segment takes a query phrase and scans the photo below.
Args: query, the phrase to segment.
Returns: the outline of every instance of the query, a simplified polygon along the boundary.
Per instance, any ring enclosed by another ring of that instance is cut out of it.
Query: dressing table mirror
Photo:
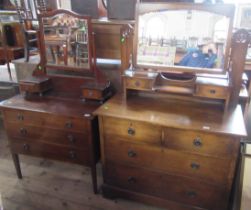
[[[134,37],[133,62],[132,68],[125,71],[124,81],[126,94],[132,90],[142,90],[154,92],[161,92],[188,96],[194,99],[207,99],[211,101],[222,103],[224,108],[228,107],[231,94],[231,77],[233,74],[229,72],[232,67],[231,57],[236,49],[232,49],[233,39],[233,20],[235,8],[234,5],[226,4],[217,4],[213,5],[203,4],[181,3],[137,3],[136,21]]]

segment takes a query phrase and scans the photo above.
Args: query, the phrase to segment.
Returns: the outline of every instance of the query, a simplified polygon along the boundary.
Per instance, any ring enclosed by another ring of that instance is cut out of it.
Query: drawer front
[[[131,89],[144,90],[152,90],[153,86],[153,81],[155,80],[149,79],[134,78],[130,78],[126,77],[125,80],[126,89],[127,88]]]
[[[197,206],[201,208],[214,209],[216,208],[221,210],[226,209],[226,206],[228,198],[228,193],[221,189],[206,183],[201,182],[195,179],[176,176],[160,173],[145,169],[138,168],[130,166],[116,164],[111,162],[107,162],[105,166],[104,171],[104,180],[106,184],[112,185],[121,188],[136,192],[148,194],[166,199],[171,200],[189,205]]]
[[[186,153],[183,152],[156,147],[140,144],[133,144],[125,141],[111,140],[105,139],[105,158],[109,161],[115,161],[119,163],[123,163],[131,165],[154,169],[174,174],[185,176],[191,176],[199,179],[217,184],[223,185],[228,184],[232,182],[233,168],[235,167],[232,167],[233,161],[229,159],[216,158]]]
[[[196,89],[196,96],[206,97],[211,98],[222,99],[226,99],[228,97],[229,93],[228,89],[225,87],[212,86],[204,85],[198,85]]]
[[[161,143],[161,136],[162,134],[161,127],[151,125],[151,124],[144,123],[140,122],[127,120],[116,118],[104,117],[103,120],[103,128],[104,134],[106,139],[112,139],[110,138],[121,139],[126,140],[134,142],[140,142],[145,143],[156,144],[160,145]]]
[[[89,153],[88,149],[82,150],[78,150],[74,148],[54,145],[39,142],[27,141],[29,140],[12,139],[10,142],[10,146],[11,150],[13,153],[29,155],[40,157],[57,160],[70,162],[87,165],[88,167],[90,164]]]
[[[218,157],[232,157],[237,155],[239,150],[239,142],[237,138],[231,137],[223,136],[215,134],[203,133],[204,132],[185,131],[177,129],[169,128],[164,128],[164,144],[167,148],[172,149],[192,152],[201,154],[210,155]]]
[[[87,89],[83,89],[82,94],[83,92],[83,97],[88,99],[92,99],[101,100],[103,97],[102,91]]]
[[[41,127],[32,126],[26,125],[21,125],[18,123],[6,123],[6,127],[7,133],[9,137],[14,138],[29,139],[33,141],[41,141],[53,144],[57,144],[75,147],[79,148],[83,148],[88,147],[89,144],[88,139],[88,132],[84,133],[67,131],[63,130],[59,130]]]
[[[23,124],[30,125],[34,125],[40,127],[44,127],[58,129],[63,129],[71,131],[85,132],[86,128],[88,125],[88,121],[85,119],[70,117],[59,116],[47,113],[42,113],[29,111],[17,110],[5,110],[4,113],[4,121],[12,123],[12,122],[16,123],[19,122],[21,126]]]

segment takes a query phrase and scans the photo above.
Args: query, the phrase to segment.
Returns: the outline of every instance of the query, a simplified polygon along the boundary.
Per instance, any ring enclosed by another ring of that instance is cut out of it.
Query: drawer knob
[[[91,96],[93,96],[93,91],[88,91],[88,95]]]
[[[69,153],[69,157],[72,159],[76,159],[77,156],[75,151],[70,151]]]
[[[132,136],[135,135],[135,130],[132,128],[128,128],[128,134]]]
[[[24,144],[23,147],[24,151],[29,151],[29,145],[28,144]]]
[[[193,191],[189,191],[185,194],[190,198],[195,198],[197,195],[197,193]]]
[[[197,163],[191,163],[191,168],[195,170],[198,170],[200,167],[201,166]]]
[[[215,94],[216,92],[216,90],[211,89],[210,92],[211,94]]]
[[[65,127],[68,128],[72,128],[73,127],[73,123],[70,121],[68,122],[66,122]]]
[[[128,182],[128,183],[132,184],[136,183],[136,179],[134,177],[130,176],[130,178],[129,176],[127,180]]]
[[[136,155],[136,153],[134,151],[130,150],[128,152],[128,157],[135,157]]]
[[[24,116],[20,114],[18,114],[17,117],[18,120],[23,121],[24,120]]]
[[[27,135],[27,130],[25,128],[21,128],[20,130],[20,134],[23,135]]]
[[[73,135],[72,134],[68,134],[70,135],[67,135],[67,139],[70,141],[68,142],[75,143],[75,139]]]
[[[195,138],[193,142],[194,146],[199,147],[203,146],[202,145],[202,140],[199,138]]]

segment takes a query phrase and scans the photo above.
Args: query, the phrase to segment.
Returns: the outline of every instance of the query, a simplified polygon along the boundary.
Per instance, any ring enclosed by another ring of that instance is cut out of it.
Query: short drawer
[[[41,127],[53,128],[58,129],[63,129],[82,132],[82,131],[86,131],[85,130],[88,125],[88,123],[87,119],[85,119],[63,116],[54,115],[49,113],[44,113],[20,110],[5,110],[4,113],[4,120],[7,122],[15,122],[15,123],[19,122],[21,126],[22,124],[31,125],[35,125]]]
[[[206,85],[197,85],[196,90],[195,96],[196,94],[196,96],[212,98],[219,99],[226,99],[229,95],[229,91],[227,87],[214,86]]]
[[[174,150],[166,149],[159,147],[151,146],[140,144],[135,144],[124,141],[112,140],[106,139],[105,144],[105,158],[109,161],[115,161],[119,163],[122,163],[141,167],[150,168],[168,173],[197,178],[204,181],[211,182],[222,185],[226,185],[232,182],[233,175],[233,171],[235,167],[236,159],[228,159],[209,157]]]
[[[83,89],[82,94],[83,94],[83,98],[90,99],[101,100],[103,99],[103,95],[102,91],[90,89]]]
[[[125,76],[125,80],[124,78],[126,88],[130,89],[143,90],[152,90],[153,86],[153,84],[155,80],[151,78],[138,78],[132,77],[134,78],[126,77]]]
[[[13,138],[10,142],[10,146],[12,153],[22,154],[40,157],[57,160],[71,162],[80,164],[84,164],[87,166],[91,165],[90,164],[89,152],[87,148],[83,150],[78,150],[74,148],[68,147],[59,146],[40,142],[34,142],[26,140],[14,139]]]
[[[208,183],[204,183],[192,178],[180,177],[154,171],[126,165],[122,165],[111,162],[107,162],[104,168],[104,181],[106,184],[136,192],[147,194],[189,205],[196,206],[201,208],[212,209],[226,209],[226,205],[228,200],[229,193],[223,189],[217,187],[209,184]]]
[[[110,138],[121,139],[126,140],[134,142],[140,142],[154,144],[161,144],[161,138],[162,132],[161,127],[151,125],[151,124],[140,122],[127,120],[116,118],[104,117],[103,120],[103,129],[105,137],[105,139],[112,139]]]
[[[238,154],[239,147],[239,143],[238,139],[229,136],[225,136],[218,134],[213,134],[201,132],[190,131],[186,131],[178,129],[170,128],[164,128],[164,140],[163,144],[168,148],[172,149],[192,152],[206,155],[210,155],[218,157],[232,157]]]
[[[63,130],[59,130],[41,127],[32,126],[26,125],[21,125],[18,123],[6,123],[6,125],[5,125],[7,133],[10,138],[14,138],[29,139],[33,141],[40,141],[55,144],[70,146],[80,148],[84,148],[88,146],[89,145],[88,136],[88,130],[84,133],[67,131]]]

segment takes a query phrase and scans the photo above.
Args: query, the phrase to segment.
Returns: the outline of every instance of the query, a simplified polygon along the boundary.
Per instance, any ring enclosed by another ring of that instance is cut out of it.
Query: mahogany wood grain
[[[211,209],[215,208],[215,203],[218,208],[226,209],[228,194],[225,190],[213,185],[195,179],[189,178],[180,177],[176,175],[172,175],[156,172],[146,169],[124,165],[117,164],[113,162],[108,162],[105,167],[105,171],[104,178],[106,183],[119,188],[124,189],[131,190],[135,192],[157,196],[164,199],[168,199],[188,205],[195,206],[202,208]]]

